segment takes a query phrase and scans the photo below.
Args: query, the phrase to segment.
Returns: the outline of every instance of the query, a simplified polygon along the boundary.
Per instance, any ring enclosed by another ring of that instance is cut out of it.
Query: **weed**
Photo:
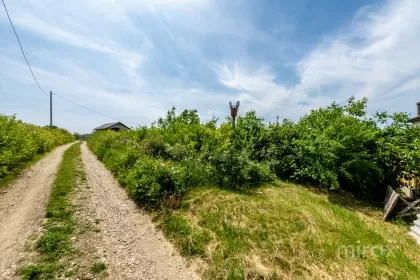
[[[104,262],[100,261],[96,261],[98,262],[94,262],[91,267],[91,272],[94,274],[99,274],[106,270],[107,269],[107,265]]]
[[[23,279],[26,280],[39,279],[39,278],[45,271],[43,267],[41,266],[33,265],[29,265],[31,266],[26,266],[25,268],[21,269],[20,273],[23,275]]]

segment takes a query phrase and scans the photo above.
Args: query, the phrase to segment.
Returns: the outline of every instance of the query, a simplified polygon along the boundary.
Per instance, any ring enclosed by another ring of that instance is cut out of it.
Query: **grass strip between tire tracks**
[[[85,179],[84,169],[80,168],[81,156],[80,143],[76,143],[66,150],[54,181],[46,210],[46,217],[48,220],[44,226],[44,230],[41,236],[36,242],[35,247],[38,254],[34,262],[20,269],[19,274],[25,279],[56,279],[62,276],[67,277],[71,276],[75,271],[69,270],[67,265],[68,261],[75,252],[72,243],[71,238],[76,226],[76,220],[74,216],[74,207],[71,202],[71,193],[80,181]]]

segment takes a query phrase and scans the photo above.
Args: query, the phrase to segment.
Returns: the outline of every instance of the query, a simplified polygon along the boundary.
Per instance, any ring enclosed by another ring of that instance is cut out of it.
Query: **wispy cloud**
[[[133,50],[127,50],[120,46],[115,41],[108,39],[104,39],[98,38],[93,35],[82,35],[83,32],[77,24],[73,24],[72,28],[67,27],[67,28],[62,27],[49,23],[38,17],[26,13],[21,16],[15,18],[15,23],[19,26],[24,28],[29,31],[42,36],[44,39],[61,43],[77,47],[84,48],[109,54],[115,57],[119,61],[131,69],[137,69],[138,66],[144,59],[143,55]]]
[[[276,73],[263,65],[258,70],[250,70],[251,67],[241,67],[235,64],[230,68],[225,65],[219,66],[216,70],[219,74],[221,83],[240,92],[238,97],[250,103],[251,107],[260,109],[267,115],[278,113],[282,114],[286,113],[287,117],[295,118],[312,108],[325,105],[333,101],[343,102],[350,96],[354,95],[359,98],[369,97],[372,110],[406,111],[410,110],[420,88],[420,59],[418,55],[418,46],[420,46],[420,18],[417,13],[420,8],[420,2],[413,0],[404,0],[400,1],[388,1],[384,6],[368,6],[360,8],[351,23],[342,29],[328,35],[296,64],[296,72],[300,81],[291,87],[285,87],[275,81]],[[289,106],[295,108],[290,111]]]
[[[116,117],[132,125],[149,123],[173,106],[190,109],[198,108],[205,120],[210,119],[213,114],[221,118],[228,114],[228,101],[241,100],[241,112],[254,109],[268,120],[272,120],[277,116],[295,119],[312,109],[336,101],[342,102],[352,95],[370,98],[373,110],[406,111],[415,101],[420,85],[420,59],[417,54],[420,43],[420,19],[417,15],[420,5],[416,0],[388,1],[355,9],[353,18],[345,19],[339,28],[332,26],[327,30],[314,30],[318,35],[307,39],[297,35],[299,22],[294,22],[285,4],[226,1],[188,0],[126,0],[120,1],[108,0],[74,1],[70,4],[49,0],[42,1],[22,0],[20,4],[9,0],[9,10],[19,32],[36,75],[45,89],[53,91],[94,109]],[[0,72],[2,105],[21,103],[23,107],[3,106],[1,112],[21,114],[26,120],[43,124],[48,116],[44,114],[45,100],[41,99],[22,58],[5,17],[0,15],[0,27],[5,39],[0,50]],[[55,119],[60,125],[86,133],[107,119],[58,100],[56,104],[57,115]],[[7,91],[16,92],[25,98],[9,95]],[[272,9],[285,16],[274,16]],[[313,28],[309,22],[305,28]]]
[[[415,97],[413,90],[418,90],[417,83],[413,81],[418,79],[420,72],[420,60],[418,56],[418,47],[420,43],[420,19],[417,12],[420,8],[420,2],[415,0],[403,0],[399,1],[390,1],[382,7],[365,7],[359,11],[351,25],[341,32],[325,39],[316,49],[311,52],[299,63],[297,68],[303,87],[316,89],[321,94],[329,94],[327,89],[332,87],[334,91],[333,96],[342,99],[352,95],[360,97],[366,96],[370,98],[373,104],[377,101],[381,102],[382,98],[393,98],[397,103],[389,101],[383,109],[406,111],[405,106],[412,104]],[[399,98],[403,96],[407,99]]]

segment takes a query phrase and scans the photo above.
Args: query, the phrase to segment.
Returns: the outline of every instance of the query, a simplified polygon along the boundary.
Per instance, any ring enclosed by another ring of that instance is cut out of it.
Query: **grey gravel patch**
[[[45,207],[54,178],[64,152],[71,144],[67,144],[59,147],[26,171],[9,186],[6,191],[0,195],[0,279],[19,279],[15,274],[18,269],[26,258],[28,254],[25,250],[25,243],[28,238],[38,233],[42,230],[43,221],[45,214]]]
[[[119,185],[107,169],[96,158],[83,142],[82,146],[82,158],[87,174],[87,182],[90,188],[84,190],[89,193],[85,206],[85,211],[90,211],[89,216],[101,219],[97,226],[100,230],[94,242],[98,246],[97,250],[104,253],[105,262],[108,266],[109,279],[118,280],[145,279],[166,279],[170,280],[183,279],[200,279],[192,269],[188,268],[184,259],[176,252],[171,243],[166,240],[161,232],[156,229],[149,216],[138,208],[133,201],[129,199],[125,191]]]

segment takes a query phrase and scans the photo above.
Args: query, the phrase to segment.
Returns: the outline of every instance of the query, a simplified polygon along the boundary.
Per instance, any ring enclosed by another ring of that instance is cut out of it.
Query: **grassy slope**
[[[80,153],[80,142],[73,145],[65,152],[55,180],[52,189],[47,206],[46,216],[48,220],[44,227],[44,231],[41,237],[37,240],[36,247],[39,254],[34,263],[21,269],[20,273],[24,279],[57,279],[59,275],[71,274],[73,272],[68,270],[65,259],[70,257],[74,252],[71,240],[72,233],[74,232],[76,223],[74,215],[74,208],[71,202],[71,194],[79,181],[85,177],[83,170],[79,168],[81,160]]]
[[[243,194],[221,190],[216,188],[201,188],[191,191],[179,209],[168,211],[157,218],[166,235],[178,246],[183,254],[199,261],[205,279],[420,279],[420,254],[415,253],[418,248],[414,241],[407,236],[407,228],[399,225],[383,222],[380,210],[371,208],[358,204],[355,200],[338,196],[332,197],[304,187],[280,182],[261,188],[255,194]]]

